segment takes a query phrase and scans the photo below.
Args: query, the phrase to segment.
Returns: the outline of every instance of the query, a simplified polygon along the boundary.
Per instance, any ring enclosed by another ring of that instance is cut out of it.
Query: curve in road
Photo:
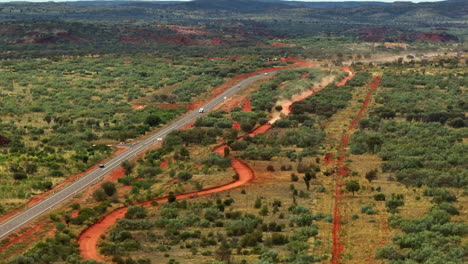
[[[102,262],[106,262],[99,253],[97,248],[97,244],[102,235],[120,219],[124,218],[127,211],[127,207],[121,207],[104,216],[101,220],[85,229],[78,237],[79,250],[81,255],[84,260],[96,260]],[[231,167],[235,170],[239,177],[236,181],[230,183],[200,191],[183,194],[176,196],[177,200],[216,193],[236,188],[248,183],[249,182],[254,179],[254,173],[250,167],[240,160],[236,159],[232,159]],[[317,89],[308,90],[293,98],[288,103],[289,107],[293,103],[304,99],[309,96],[321,91],[326,85],[323,85]],[[267,123],[257,128],[248,134],[248,136],[253,137],[258,134],[265,133],[278,118],[274,117]],[[163,202],[167,202],[167,196],[159,199],[147,201],[137,204],[143,206],[147,206],[155,201],[159,203]],[[224,155],[225,144],[217,146],[213,150],[213,152]],[[350,76],[344,78],[345,81],[342,85],[353,76],[349,68],[343,68],[342,70],[348,72]],[[287,116],[291,111],[285,111],[283,116]],[[239,136],[238,140],[242,140],[243,138]]]
[[[145,139],[135,143],[124,152],[105,163],[103,168],[96,168],[82,177],[38,203],[26,209],[0,224],[0,240],[19,228],[63,202],[99,180],[108,173],[119,166],[124,161],[135,157],[149,148],[156,143],[158,139],[163,138],[171,132],[181,128],[195,121],[201,115],[197,109],[188,113],[181,118],[151,135]],[[214,98],[207,103],[201,106],[205,113],[210,111],[227,98],[235,94],[235,93],[256,81],[270,77],[281,71],[291,69],[286,67],[280,68],[274,71],[269,70],[265,72],[260,71],[260,74],[249,77],[241,81]],[[310,66],[299,65],[297,68],[305,68]]]

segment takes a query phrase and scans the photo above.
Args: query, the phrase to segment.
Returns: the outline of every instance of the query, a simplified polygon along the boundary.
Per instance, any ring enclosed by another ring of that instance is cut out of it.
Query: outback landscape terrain
[[[198,0],[190,1],[122,1],[0,2],[0,263],[16,264],[57,263],[83,264],[104,263],[131,264],[182,263],[248,263],[459,264],[468,262],[468,72],[467,59],[468,13],[465,1],[453,0],[434,2],[321,2],[266,0]]]

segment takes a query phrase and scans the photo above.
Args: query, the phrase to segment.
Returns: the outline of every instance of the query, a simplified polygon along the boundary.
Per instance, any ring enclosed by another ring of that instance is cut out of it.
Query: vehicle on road
[[[105,165],[104,164],[100,164],[99,167],[100,168],[105,168]]]
[[[199,111],[199,113],[204,113],[204,108],[200,108]]]

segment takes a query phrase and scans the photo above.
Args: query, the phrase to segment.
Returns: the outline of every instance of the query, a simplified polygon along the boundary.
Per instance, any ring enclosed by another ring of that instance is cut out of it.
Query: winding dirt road
[[[127,207],[121,207],[104,216],[101,220],[84,230],[79,236],[78,240],[80,252],[84,260],[89,260],[93,259],[102,262],[106,262],[100,254],[99,255],[97,244],[102,235],[120,219],[124,218],[127,211]],[[236,188],[246,184],[255,178],[253,170],[240,160],[233,158],[232,161],[231,166],[234,170],[239,175],[239,179],[233,182],[212,188],[207,189],[200,191],[183,194],[176,196],[177,200],[185,199],[198,196],[217,193]],[[290,107],[293,103],[304,99],[318,92],[326,86],[325,84],[321,84],[318,88],[312,89],[294,97],[289,101],[283,104],[282,117],[287,116],[290,112]],[[259,127],[248,134],[251,137],[257,134],[264,133],[271,128],[271,124],[272,124],[281,117],[274,117],[268,123]],[[167,196],[159,199],[140,203],[137,205],[144,206],[148,206],[155,201],[159,203],[163,202],[167,202]],[[341,69],[348,72],[350,74],[345,78],[336,84],[338,85],[344,85],[352,76],[351,70],[347,67]],[[226,145],[224,144],[214,148],[213,152],[223,155]]]

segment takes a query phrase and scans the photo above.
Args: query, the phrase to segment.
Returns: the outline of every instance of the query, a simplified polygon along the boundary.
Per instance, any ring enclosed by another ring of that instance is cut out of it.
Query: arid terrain
[[[0,3],[0,208],[0,263],[16,264],[165,263],[327,263],[338,264],[387,263],[466,263],[468,259],[467,139],[468,133],[466,7],[461,0],[416,3],[356,2],[311,2],[271,0],[197,0],[186,2],[123,2],[113,1],[26,3],[12,2]]]

